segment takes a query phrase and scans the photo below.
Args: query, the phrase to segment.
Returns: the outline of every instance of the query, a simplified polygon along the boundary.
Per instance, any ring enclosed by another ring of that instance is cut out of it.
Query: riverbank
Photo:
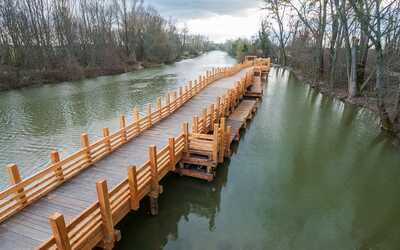
[[[377,100],[376,95],[372,92],[368,92],[356,97],[349,99],[347,96],[347,85],[343,84],[336,84],[333,89],[326,81],[317,81],[313,80],[311,76],[309,76],[298,69],[290,68],[296,77],[299,81],[304,83],[310,85],[310,87],[322,94],[328,96],[341,100],[341,101],[358,107],[367,109],[374,113],[378,118],[379,116],[377,105]],[[393,133],[383,130],[382,131],[395,138],[396,138],[396,144],[400,144],[400,133]],[[390,114],[395,105],[395,97],[392,97],[390,101],[394,105],[389,105],[389,112]],[[395,126],[400,126],[400,124],[395,124]]]
[[[32,70],[20,69],[17,67],[3,66],[5,65],[0,66],[0,91],[3,91],[47,84],[55,84],[67,81],[74,81],[93,78],[101,76],[109,76],[132,72],[143,69],[159,67],[165,64],[171,64],[182,60],[194,58],[205,53],[197,53],[195,54],[186,54],[170,62],[151,62],[147,61],[130,63],[118,63],[112,64],[106,67],[82,67],[75,62],[70,62],[54,69],[38,70]]]

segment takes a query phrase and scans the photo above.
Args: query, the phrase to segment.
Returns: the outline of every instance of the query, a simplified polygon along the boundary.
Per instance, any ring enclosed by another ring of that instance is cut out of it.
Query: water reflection
[[[159,200],[159,205],[160,209],[159,214],[155,217],[148,214],[147,200],[144,200],[139,211],[131,214],[117,226],[122,232],[122,239],[117,245],[116,249],[159,249],[174,241],[179,239],[190,233],[197,234],[195,228],[186,228],[186,224],[190,224],[197,223],[203,226],[201,230],[207,229],[207,231],[212,232],[216,230],[215,222],[216,217],[220,210],[221,192],[228,180],[229,160],[218,169],[217,177],[210,183],[185,177],[181,177],[176,175],[170,175],[163,181],[164,191]]]

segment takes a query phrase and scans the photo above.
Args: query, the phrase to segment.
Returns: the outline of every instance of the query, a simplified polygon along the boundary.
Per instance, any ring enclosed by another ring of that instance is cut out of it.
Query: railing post
[[[66,227],[64,218],[62,214],[56,212],[49,217],[49,222],[52,232],[54,238],[56,242],[57,249],[62,250],[71,250],[71,246],[69,240]]]
[[[15,185],[21,182],[21,179],[20,174],[18,168],[16,164],[10,164],[6,166],[11,185]],[[27,199],[23,187],[21,187],[21,188],[17,190],[17,192],[16,196],[20,206],[22,207],[26,205]]]
[[[220,114],[221,103],[221,99],[220,96],[217,96],[216,101],[216,111],[215,109],[216,113],[215,116],[216,116],[215,118],[217,122],[219,122]]]
[[[218,162],[218,142],[219,140],[218,135],[219,137],[218,133],[219,131],[218,124],[216,123],[214,124],[213,137],[214,143],[213,145],[212,160],[216,162]]]
[[[136,131],[138,135],[140,132],[140,123],[139,125],[140,115],[138,109],[138,108],[136,105],[133,110],[133,122],[136,123]]]
[[[166,101],[167,113],[170,114],[171,112],[171,104],[170,97],[170,93],[167,93],[166,97]]]
[[[189,98],[188,87],[186,84],[184,87],[184,97],[186,98],[183,98],[183,103],[182,104],[186,102]]]
[[[124,115],[120,115],[119,123],[121,134],[122,144],[126,143],[127,139],[126,130],[126,122],[125,117]]]
[[[109,136],[109,129],[107,128],[103,128],[102,132],[103,132],[104,141],[107,149],[108,153],[112,153],[110,152],[112,151],[111,144]]]
[[[231,135],[231,126],[227,126],[226,131],[226,135],[225,139],[226,137],[225,144],[226,144],[225,147],[226,148],[225,153],[228,156],[230,156],[230,147],[231,137],[230,139]]]
[[[59,153],[56,151],[51,151],[50,156],[51,163],[54,165],[55,174],[59,182],[62,182],[64,179],[63,173],[60,163],[59,165],[60,160]]]
[[[85,153],[86,160],[88,164],[89,164],[93,163],[91,162],[91,158],[89,146],[90,146],[89,141],[88,135],[86,133],[82,133],[80,139],[82,148],[84,149]]]
[[[96,185],[97,195],[101,214],[102,220],[103,236],[103,241],[105,249],[112,249],[114,245],[115,235],[114,227],[113,223],[112,214],[110,203],[108,190],[107,183],[105,179],[102,179],[98,181],[97,180]]]
[[[183,92],[182,87],[183,86],[179,87],[179,108],[183,103]]]
[[[130,202],[131,210],[137,210],[139,207],[138,186],[137,181],[137,175],[136,166],[134,166],[130,165],[129,167],[128,165],[128,179],[130,194]]]
[[[193,92],[192,88],[193,86],[192,81],[189,81],[189,95],[188,99],[193,96]]]
[[[148,103],[147,108],[148,125],[148,127],[149,129],[152,125],[152,121],[151,112],[152,114],[151,109],[151,103]]]
[[[186,122],[182,124],[182,129],[184,137],[184,153],[186,154],[188,153],[189,143],[189,138],[188,123]]]
[[[177,92],[175,92],[177,91],[173,92],[173,104],[174,102],[173,107],[172,111],[174,112],[177,108]]]
[[[175,155],[175,138],[173,137],[169,137],[168,142],[169,153],[169,157],[170,167],[171,171],[175,171],[176,162]]]
[[[202,89],[202,84],[203,84],[202,80],[202,76],[200,75],[198,79],[198,89],[197,87],[198,91],[196,92],[200,92]]]
[[[224,158],[225,149],[224,148],[225,129],[225,117],[222,117],[221,120],[220,124],[221,132],[221,141],[219,153],[219,157],[218,162],[221,163],[223,162]]]
[[[192,132],[195,133],[199,133],[198,126],[198,121],[199,123],[198,117],[196,114],[193,119],[193,127]]]
[[[163,98],[159,97],[157,99],[157,106],[158,114],[160,118],[161,121],[162,115],[162,99]]]
[[[195,96],[198,92],[199,91],[197,79],[195,79],[194,82],[193,86],[194,90],[194,94]]]
[[[202,133],[206,133],[207,131],[206,132],[207,126],[207,108],[203,108],[202,113],[202,126],[201,131]]]
[[[210,113],[209,111],[210,115],[210,119],[209,130],[211,131],[213,129],[214,121],[214,104],[210,104]]]
[[[151,192],[149,193],[150,203],[150,211],[152,215],[157,215],[158,213],[158,198],[160,191],[159,181],[158,178],[157,153],[156,146],[154,145],[150,145],[149,148],[149,156],[151,175]]]

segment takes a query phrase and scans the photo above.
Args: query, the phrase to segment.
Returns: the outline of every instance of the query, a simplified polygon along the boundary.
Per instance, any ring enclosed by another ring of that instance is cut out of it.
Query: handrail
[[[215,68],[206,72],[205,76],[199,78],[191,88],[185,85],[184,91],[180,88],[178,97],[176,91],[171,94],[175,98],[171,101],[166,101],[163,108],[160,101],[157,109],[152,112],[150,103],[148,106],[148,114],[142,117],[137,113],[132,124],[125,125],[125,116],[121,114],[120,121],[120,128],[115,132],[109,135],[108,128],[103,128],[103,137],[90,145],[87,134],[81,134],[81,140],[82,148],[72,154],[61,160],[57,151],[51,152],[51,163],[45,168],[27,178],[21,180],[18,168],[16,164],[9,164],[7,168],[10,178],[11,186],[0,192],[0,223],[9,217],[33,203],[82,171],[111,153],[137,136],[142,132],[177,110],[200,91],[216,80],[233,75],[244,68],[257,64],[261,64],[261,61],[250,61],[230,67],[220,68]],[[224,106],[228,105],[229,100],[225,97],[220,109],[226,113]],[[244,88],[250,81],[244,79],[245,85],[240,88]],[[164,109],[170,111],[167,113],[163,113]]]

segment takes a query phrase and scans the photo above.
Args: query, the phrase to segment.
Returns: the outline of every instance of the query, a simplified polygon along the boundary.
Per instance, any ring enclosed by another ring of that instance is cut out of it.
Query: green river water
[[[159,215],[154,217],[148,215],[145,202],[139,212],[129,215],[118,227],[122,232],[122,239],[117,245],[117,249],[319,249],[400,249],[400,153],[390,139],[380,134],[375,116],[366,110],[355,108],[333,99],[322,96],[297,80],[289,71],[273,68],[270,74],[259,110],[235,149],[236,153],[223,165],[218,168],[217,176],[213,183],[172,175],[163,180],[164,192],[159,199]],[[118,125],[118,113],[129,113],[135,105],[142,105],[194,78],[211,67],[231,65],[236,61],[223,52],[215,51],[190,60],[186,60],[167,66],[114,76],[104,77],[76,82],[48,85],[0,93],[0,166],[14,161],[20,166],[23,176],[29,175],[46,165],[50,150],[57,149],[64,156],[79,148],[79,136],[81,132],[88,132],[92,140],[100,137],[101,127],[110,127],[113,131]],[[0,188],[8,185],[5,170],[0,173]]]

